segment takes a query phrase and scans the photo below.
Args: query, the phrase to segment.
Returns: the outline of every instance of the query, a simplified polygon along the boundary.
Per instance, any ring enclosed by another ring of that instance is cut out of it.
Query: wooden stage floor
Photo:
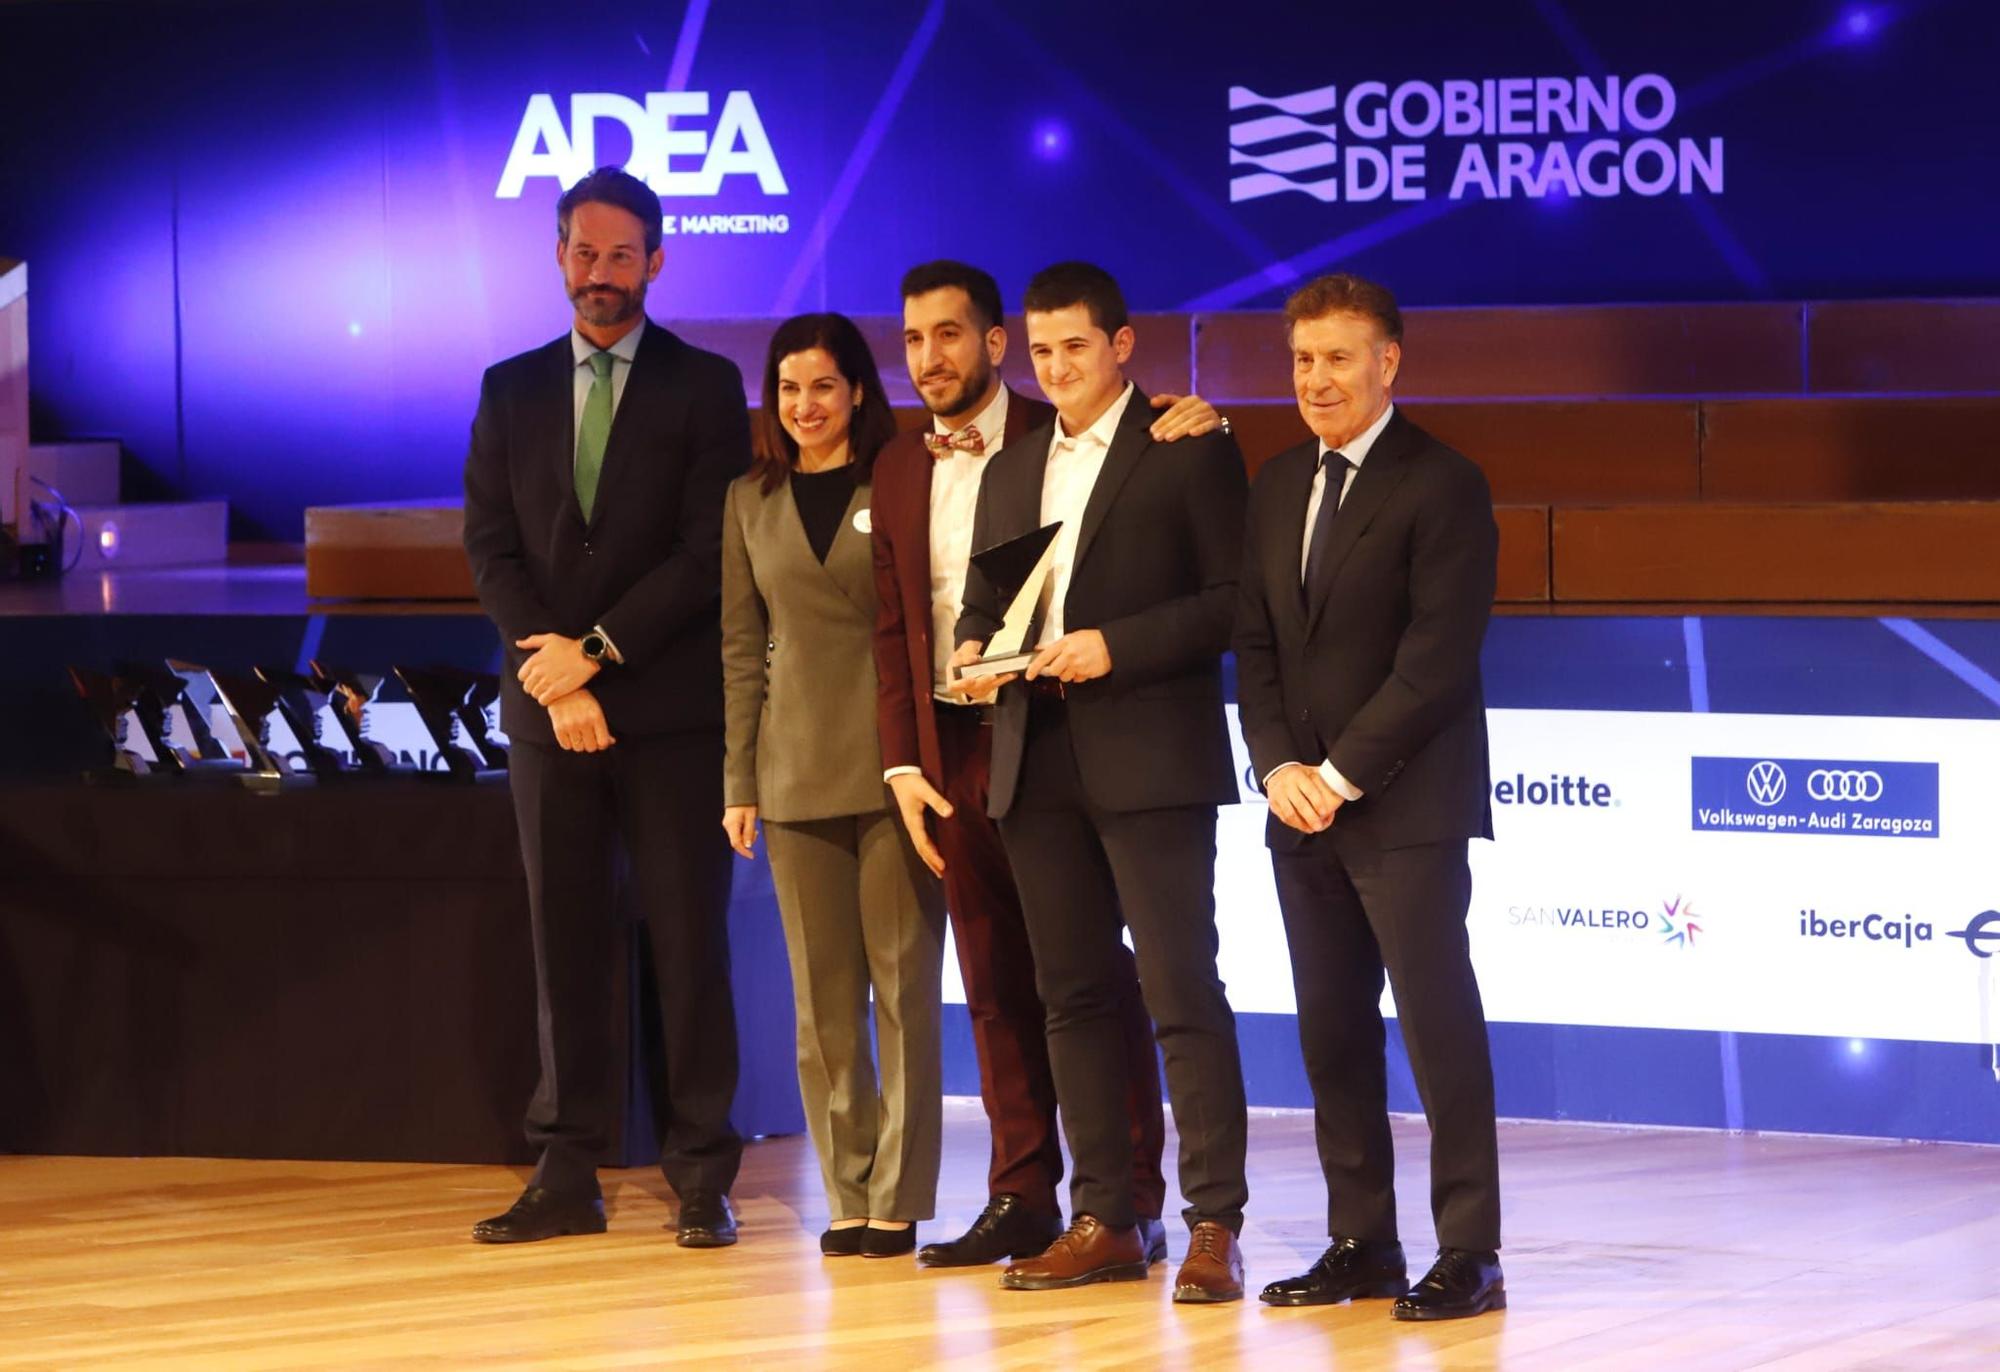
[[[1387,1303],[1277,1312],[1254,1301],[1256,1285],[1302,1268],[1322,1247],[1322,1197],[1306,1114],[1256,1111],[1252,1123],[1251,1213],[1245,1236],[1252,1298],[1239,1306],[1182,1308],[1169,1303],[1166,1278],[1046,1294],[1001,1292],[994,1269],[928,1273],[906,1260],[820,1259],[815,1243],[824,1215],[808,1144],[798,1137],[753,1144],[737,1192],[744,1240],[730,1251],[680,1251],[663,1228],[671,1212],[657,1172],[607,1173],[612,1232],[510,1249],[472,1245],[467,1226],[512,1201],[520,1175],[510,1168],[167,1159],[0,1158],[0,1369],[130,1367],[222,1369],[776,1367],[915,1369],[1080,1367],[1636,1369],[2000,1369],[2000,1149],[1526,1123],[1502,1126],[1511,1310],[1473,1321],[1414,1327],[1389,1320]],[[948,1103],[945,1190],[929,1238],[966,1223],[981,1204],[985,1135],[976,1102]],[[1427,1137],[1420,1121],[1397,1121],[1406,1244],[1421,1267],[1430,1230],[1422,1199]]]

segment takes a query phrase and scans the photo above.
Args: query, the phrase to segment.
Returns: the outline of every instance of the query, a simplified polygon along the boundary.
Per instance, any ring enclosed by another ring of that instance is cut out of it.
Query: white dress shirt
[[[1041,508],[1042,526],[1060,520],[1062,525],[1055,538],[1049,585],[1037,648],[1046,646],[1064,634],[1063,608],[1071,580],[1084,512],[1121,420],[1136,390],[1129,381],[1121,395],[1081,434],[1068,436],[1059,417],[1050,444],[1044,479]]]
[[[971,422],[986,444],[984,454],[954,450],[933,459],[929,509],[929,540],[934,694],[957,703],[947,692],[952,680],[949,665],[954,646],[955,627],[961,611],[980,484],[987,460],[1003,446],[1008,407],[1008,390],[1005,384]],[[934,433],[951,432],[941,420],[933,416]]]
[[[1346,461],[1342,485],[1336,497],[1336,512],[1347,496],[1363,462],[1394,414],[1393,402],[1369,427],[1339,450],[1331,450],[1323,440],[1319,444],[1319,465],[1312,482],[1306,513],[1300,553],[1300,579],[1303,586],[1313,532],[1324,498],[1330,464],[1329,454],[1335,452]],[[1360,800],[1364,793],[1323,758],[1316,768],[1332,789],[1348,801]],[[1267,772],[1263,780],[1267,786],[1271,777],[1287,766],[1308,764],[1294,762],[1281,764]]]
[[[573,466],[575,442],[579,441],[584,409],[596,376],[590,360],[600,349],[573,328],[571,336],[573,359]],[[634,358],[647,325],[642,319],[638,327],[632,329],[608,349],[614,360],[611,370],[612,410],[614,417],[623,395]],[[608,658],[615,663],[623,663],[622,653],[599,624],[594,630],[606,641]]]

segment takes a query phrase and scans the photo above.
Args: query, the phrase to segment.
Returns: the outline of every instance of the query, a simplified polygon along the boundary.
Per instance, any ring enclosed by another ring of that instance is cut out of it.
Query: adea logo
[[[676,121],[707,118],[710,93],[695,91],[649,91],[643,103],[615,93],[572,94],[567,128],[552,96],[538,93],[529,98],[496,192],[496,198],[518,198],[529,178],[547,176],[569,188],[596,166],[596,122],[607,118],[621,124],[630,136],[632,152],[624,168],[663,197],[710,197],[718,193],[726,176],[754,176],[766,195],[788,195],[788,187],[755,105],[748,91],[728,91],[712,131]]]

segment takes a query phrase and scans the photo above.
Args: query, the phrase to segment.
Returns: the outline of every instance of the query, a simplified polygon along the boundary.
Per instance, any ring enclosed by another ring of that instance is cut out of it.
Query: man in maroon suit
[[[998,376],[1007,340],[998,288],[990,274],[965,264],[941,260],[911,269],[902,282],[906,355],[911,381],[931,414],[931,424],[893,439],[875,461],[871,518],[879,607],[875,639],[879,730],[886,777],[918,853],[943,878],[992,1136],[988,1205],[963,1237],[923,1247],[918,1260],[928,1266],[970,1266],[1040,1253],[1063,1232],[1055,1188],[1063,1173],[1045,1020],[1020,901],[997,826],[986,814],[991,731],[986,709],[951,692],[949,662],[962,598],[980,479],[988,456],[1051,419],[1051,406],[1010,390]],[[1151,1263],[1165,1259],[1162,1103],[1152,1029],[1128,952],[1122,1012],[1131,1071],[1126,1095],[1134,1158],[1134,1201]],[[1154,437],[1166,441],[1227,425],[1198,397],[1159,396],[1154,408],[1172,406],[1153,426]],[[937,816],[935,842],[926,813]]]

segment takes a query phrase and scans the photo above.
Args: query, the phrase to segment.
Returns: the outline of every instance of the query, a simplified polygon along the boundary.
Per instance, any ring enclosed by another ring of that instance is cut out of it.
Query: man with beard
[[[750,440],[740,372],[729,360],[695,348],[644,318],[644,294],[663,266],[660,201],[639,179],[607,167],[587,176],[559,199],[556,259],[575,310],[572,330],[552,343],[495,365],[485,374],[465,470],[465,543],[481,602],[508,645],[501,720],[512,741],[510,777],[529,889],[539,1012],[540,1079],[525,1124],[540,1157],[528,1186],[508,1212],[474,1226],[476,1241],[509,1244],[607,1228],[595,1170],[604,1157],[622,1092],[608,1014],[621,927],[614,899],[614,868],[621,852],[649,933],[659,994],[666,1082],[661,1168],[680,1199],[678,1244],[704,1248],[736,1242],[728,1199],[742,1145],[728,1118],[738,1074],[726,936],[730,851],[714,820],[721,807],[720,528],[725,487],[748,466]]]
[[[964,1236],[922,1248],[918,1261],[928,1266],[969,1266],[1040,1253],[1062,1233],[1056,1190],[1063,1170],[1042,1000],[1018,894],[998,828],[985,812],[992,734],[989,712],[953,691],[949,663],[972,544],[972,519],[986,461],[1004,446],[1053,420],[1053,407],[1005,387],[997,372],[1008,344],[999,289],[988,272],[946,259],[912,268],[902,281],[906,356],[911,382],[933,417],[929,429],[901,434],[876,458],[872,520],[879,608],[875,638],[879,729],[886,775],[916,850],[944,882],[991,1135],[987,1207]],[[1131,1137],[1133,1202],[1151,1262],[1165,1257],[1162,1103],[1152,1033],[1130,952],[1122,948],[1118,1011],[1129,1068],[1123,1099]],[[1152,424],[1152,436],[1165,442],[1215,429],[1222,421],[1199,397],[1158,396],[1151,404],[1174,407]],[[938,816],[934,843],[926,811]]]

